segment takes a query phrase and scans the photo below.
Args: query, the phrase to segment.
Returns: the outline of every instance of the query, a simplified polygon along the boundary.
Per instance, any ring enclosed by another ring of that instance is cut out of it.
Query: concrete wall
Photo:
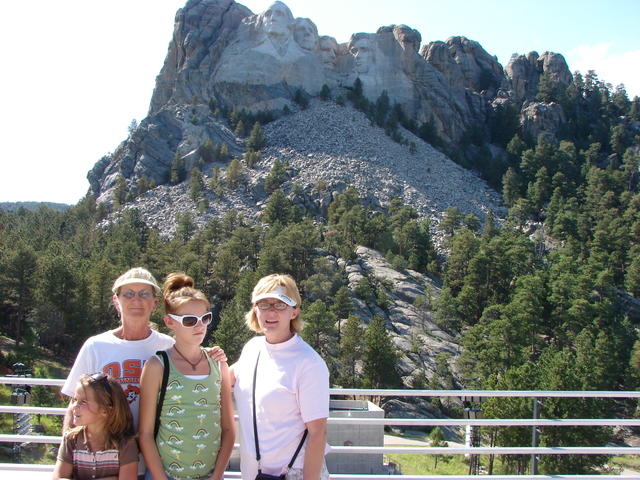
[[[328,426],[328,443],[333,446],[384,446],[384,425],[344,425],[334,424]],[[365,474],[386,474],[387,470],[383,466],[383,454],[343,454],[329,453],[326,457],[327,466],[330,473]],[[330,417],[361,418],[384,418],[384,411],[369,401],[357,400],[330,400]]]
[[[384,425],[342,425],[330,424],[327,429],[328,443],[333,446],[384,446]],[[326,457],[327,467],[330,473],[387,474],[388,470],[383,467],[383,454],[336,454],[329,453]],[[330,417],[365,418],[384,418],[384,411],[371,402],[360,400],[330,400]],[[234,451],[231,458],[229,470],[240,471],[239,451]],[[238,433],[239,426],[235,425]]]

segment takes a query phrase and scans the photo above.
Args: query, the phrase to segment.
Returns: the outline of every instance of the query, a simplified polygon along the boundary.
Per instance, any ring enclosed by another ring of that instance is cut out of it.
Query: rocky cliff
[[[155,185],[168,185],[172,160],[178,155],[184,159],[188,170],[199,161],[199,146],[207,142],[228,145],[230,156],[240,156],[246,149],[244,140],[233,133],[226,122],[212,114],[211,106],[255,112],[272,112],[276,117],[287,111],[299,111],[293,100],[297,93],[309,98],[317,96],[326,85],[334,98],[347,95],[357,78],[362,82],[364,95],[373,103],[386,91],[391,105],[398,104],[405,115],[417,124],[430,123],[445,146],[452,150],[473,128],[485,132],[496,105],[513,104],[521,111],[521,123],[533,135],[555,131],[564,120],[560,105],[535,103],[535,93],[542,74],[548,73],[551,81],[568,82],[572,77],[561,55],[549,53],[514,56],[505,69],[476,42],[463,37],[432,42],[421,47],[422,35],[404,24],[380,27],[376,33],[355,33],[347,43],[339,44],[332,37],[320,36],[312,20],[295,17],[285,4],[276,2],[263,12],[255,14],[233,0],[190,0],[177,14],[174,31],[165,62],[158,76],[148,116],[114,152],[98,161],[88,175],[91,195],[109,205],[119,177],[123,178],[130,192],[135,193],[137,182],[143,175]],[[385,166],[391,171],[411,165],[431,181],[412,186],[423,195],[431,195],[425,188],[443,179],[430,176],[422,155],[388,155],[399,161],[398,166],[392,162]],[[333,130],[330,135],[347,152],[360,133]],[[326,160],[332,155],[320,146],[309,149]],[[315,139],[324,138],[322,121],[311,121],[317,127]],[[269,145],[287,148],[279,139],[267,137]],[[321,178],[333,172],[329,169],[317,172]],[[448,191],[464,191],[464,183]],[[483,203],[469,196],[466,203]],[[446,180],[455,184],[455,176]],[[485,205],[478,208],[485,210],[492,207]]]

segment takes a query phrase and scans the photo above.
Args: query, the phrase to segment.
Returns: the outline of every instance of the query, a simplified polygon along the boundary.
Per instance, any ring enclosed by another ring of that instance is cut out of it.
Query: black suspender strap
[[[306,438],[308,433],[308,429],[305,429],[304,433],[291,460],[287,468],[290,469],[295,461],[296,458],[301,449],[304,442]]]
[[[156,409],[156,416],[154,430],[154,438],[156,438],[159,430],[160,424],[160,417],[168,382],[169,372],[169,360],[166,351],[158,351],[155,353],[162,358],[163,368],[163,375],[162,382],[158,397]]]
[[[255,391],[256,385],[257,369],[260,356],[260,352],[259,350],[256,360],[253,377],[252,395],[253,413],[253,420],[254,438],[256,454],[256,460],[258,464],[258,472],[261,473],[260,462],[261,455],[260,457],[258,434],[257,429],[256,412]],[[292,458],[287,467],[287,471],[291,468],[295,461],[301,449],[308,434],[308,430],[306,428],[302,437]]]

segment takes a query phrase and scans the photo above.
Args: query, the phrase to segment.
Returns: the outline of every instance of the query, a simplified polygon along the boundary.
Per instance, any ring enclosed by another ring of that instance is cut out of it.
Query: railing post
[[[30,392],[32,387],[28,384],[16,384],[11,396],[11,403],[17,405],[22,405],[30,403],[31,396]],[[19,413],[14,415],[14,423],[13,428],[15,434],[22,435],[31,433],[31,426],[30,422],[31,418],[30,414]],[[6,376],[21,378],[31,377],[31,370],[27,368],[21,363],[15,363],[13,367],[14,374]],[[21,449],[27,443],[14,443],[13,448],[14,461],[21,462]]]
[[[538,472],[538,458],[536,454],[531,454],[531,461],[530,474],[535,476]],[[533,419],[539,419],[540,409],[540,402],[537,397],[533,397]],[[537,447],[539,442],[539,430],[537,425],[532,426],[532,447]]]

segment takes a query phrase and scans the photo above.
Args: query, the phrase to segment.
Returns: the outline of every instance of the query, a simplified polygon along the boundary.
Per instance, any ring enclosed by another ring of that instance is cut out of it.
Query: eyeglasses
[[[133,299],[137,296],[142,300],[147,300],[153,296],[153,295],[150,291],[146,290],[142,290],[138,292],[136,292],[132,290],[127,290],[121,293],[121,295],[125,298],[129,300]]]
[[[105,390],[110,397],[111,397],[112,393],[111,386],[108,379],[108,376],[102,372],[99,372],[92,374],[88,377],[94,382],[103,384]]]
[[[256,304],[257,308],[264,311],[269,309],[273,307],[275,310],[280,311],[284,310],[289,306],[283,302],[277,302],[273,303],[265,302],[260,302]]]
[[[201,316],[191,315],[182,315],[166,314],[171,318],[181,323],[185,327],[191,328],[196,326],[199,320],[204,326],[209,324],[212,320],[212,312],[207,312]]]

